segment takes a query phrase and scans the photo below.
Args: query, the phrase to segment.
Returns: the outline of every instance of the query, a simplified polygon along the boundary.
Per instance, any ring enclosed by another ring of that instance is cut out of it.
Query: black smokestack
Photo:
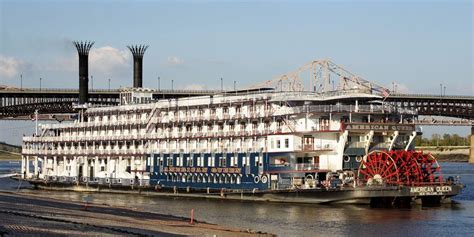
[[[148,47],[148,45],[136,45],[134,46],[127,46],[130,50],[133,56],[134,62],[134,72],[133,87],[136,88],[141,88],[143,85],[143,78],[142,80],[143,72],[143,56],[145,52]]]
[[[75,41],[73,42],[78,52],[79,58],[79,104],[84,104],[88,102],[88,58],[89,52],[94,43],[95,42],[81,42]]]

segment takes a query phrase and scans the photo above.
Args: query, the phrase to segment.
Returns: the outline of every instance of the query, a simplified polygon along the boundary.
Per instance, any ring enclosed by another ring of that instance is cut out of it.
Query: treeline
[[[0,150],[19,153],[21,152],[21,146],[19,146],[8,144],[2,141],[0,141]]]
[[[456,134],[450,135],[452,134],[446,134],[442,135],[438,134],[432,134],[431,138],[420,137],[420,136],[416,137],[415,142],[416,146],[469,146],[470,144],[470,135],[466,136],[467,137],[462,137]]]

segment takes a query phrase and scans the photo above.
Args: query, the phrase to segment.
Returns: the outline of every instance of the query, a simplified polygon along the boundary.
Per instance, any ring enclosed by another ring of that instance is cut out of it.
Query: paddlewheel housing
[[[368,154],[361,162],[358,173],[359,180],[369,186],[374,185],[388,185],[411,186],[434,185],[438,185],[443,182],[440,166],[434,157],[430,153],[426,153],[414,151],[400,151],[374,151]]]

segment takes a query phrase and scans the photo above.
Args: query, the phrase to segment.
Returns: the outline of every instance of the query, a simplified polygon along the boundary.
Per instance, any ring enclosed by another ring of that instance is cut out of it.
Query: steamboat
[[[287,75],[277,80],[277,86],[215,93],[211,95],[183,98],[157,99],[152,96],[156,90],[141,88],[125,88],[121,92],[119,105],[109,106],[76,105],[77,115],[75,121],[56,124],[40,124],[35,135],[23,137],[22,164],[22,178],[40,188],[108,192],[139,192],[156,195],[198,197],[226,199],[306,203],[360,202],[373,203],[410,203],[419,199],[423,204],[438,203],[459,193],[463,186],[456,180],[442,176],[439,164],[431,154],[415,151],[414,140],[422,132],[413,123],[418,111],[403,109],[383,101],[387,91],[353,75],[345,76],[342,72],[337,74],[345,84],[332,89],[320,90],[321,84],[312,83],[313,90],[294,89],[299,85]],[[313,61],[311,67],[330,65],[327,61]]]

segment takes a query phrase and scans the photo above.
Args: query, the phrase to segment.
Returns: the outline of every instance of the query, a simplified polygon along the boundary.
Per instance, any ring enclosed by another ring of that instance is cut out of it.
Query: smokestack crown
[[[82,42],[77,41],[73,41],[73,43],[75,46],[78,52],[79,56],[88,56],[89,52],[91,48],[94,44],[94,42],[92,41],[84,41],[86,42],[80,41]]]
[[[127,46],[131,52],[134,58],[143,58],[143,56],[145,52],[149,46],[147,45],[130,45],[132,46]]]

